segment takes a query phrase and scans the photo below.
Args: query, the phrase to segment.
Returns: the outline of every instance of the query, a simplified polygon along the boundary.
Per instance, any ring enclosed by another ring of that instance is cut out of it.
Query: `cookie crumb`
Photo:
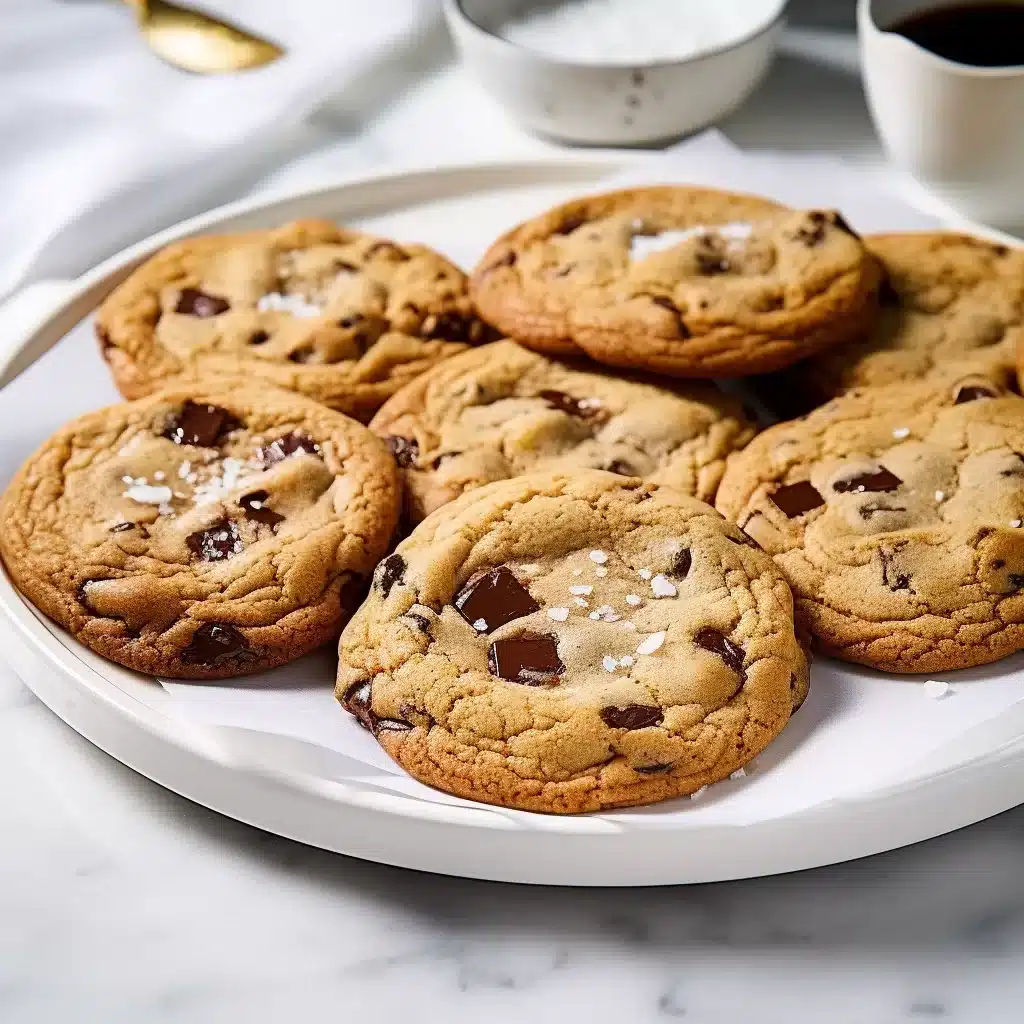
[[[652,579],[651,584],[652,590],[655,596],[660,598],[677,596],[677,588],[664,576],[660,574]]]
[[[923,685],[923,690],[926,696],[936,700],[943,699],[952,693],[951,688],[947,682],[936,680],[927,680]]]
[[[562,622],[566,621],[569,615],[570,609],[566,607],[553,607],[548,609],[547,614],[552,620]]]
[[[655,653],[664,643],[666,636],[665,631],[660,631],[649,635],[638,646],[636,652],[639,655],[649,655]]]

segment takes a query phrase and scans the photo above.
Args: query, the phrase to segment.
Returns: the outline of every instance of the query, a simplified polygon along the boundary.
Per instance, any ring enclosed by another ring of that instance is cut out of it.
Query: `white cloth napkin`
[[[194,76],[165,65],[145,48],[128,7],[113,0],[2,0],[0,42],[0,297],[30,278],[75,275],[132,240],[210,205],[210,195],[224,194],[256,166],[270,165],[302,120],[393,51],[414,41],[437,16],[437,0],[202,0],[202,9],[228,18],[285,46],[287,56],[264,68],[234,75]]]

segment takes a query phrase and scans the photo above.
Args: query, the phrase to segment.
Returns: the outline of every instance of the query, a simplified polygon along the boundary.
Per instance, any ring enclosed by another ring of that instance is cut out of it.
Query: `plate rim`
[[[24,657],[12,665],[31,691],[74,730],[113,757],[162,786],[215,811],[289,838],[370,860],[467,877],[541,884],[623,885],[704,882],[798,870],[894,849],[962,827],[1024,802],[1024,748],[1002,749],[876,792],[873,800],[837,801],[744,828],[765,837],[790,828],[803,835],[829,828],[829,820],[854,807],[877,818],[882,804],[914,807],[921,793],[956,782],[973,794],[967,810],[932,814],[882,834],[876,821],[871,840],[852,832],[846,853],[827,843],[756,870],[738,863],[681,863],[676,872],[654,871],[651,879],[614,863],[626,851],[641,853],[647,840],[669,845],[715,834],[735,836],[738,826],[719,823],[683,830],[663,821],[624,827],[590,816],[548,816],[483,804],[467,807],[433,803],[395,793],[360,791],[339,781],[297,776],[276,780],[220,762],[200,740],[201,731],[138,699],[90,662],[94,657],[62,630],[28,605],[0,566],[0,614]],[[377,174],[358,173],[312,188],[290,189],[232,202],[183,221],[123,249],[77,279],[52,310],[14,346],[14,355],[45,343],[43,351],[81,321],[143,258],[170,242],[213,229],[230,229],[245,218],[281,220],[289,207],[327,204],[364,193],[425,190],[419,202],[442,198],[429,192],[438,183],[466,189],[593,183],[636,157],[606,150],[590,153],[422,168],[399,167]],[[452,843],[451,864],[432,855],[371,853],[353,842],[324,841],[298,828],[262,823],[254,813],[230,809],[231,798],[192,792],[163,767],[164,752],[151,763],[134,751],[97,737],[103,730],[93,716],[105,713],[184,755],[185,773],[195,760],[233,777],[254,782],[254,792],[267,794],[275,784],[317,806],[344,807],[365,825],[384,817],[425,826],[489,835],[513,848],[534,851],[552,840],[580,842],[609,848],[578,879],[558,870],[533,870],[514,863],[491,842],[486,844],[493,863],[481,863],[481,855],[457,855]],[[84,688],[96,708],[75,707],[74,694],[59,694],[60,683],[32,675],[33,660],[53,669],[65,686]],[[997,779],[1009,768],[1013,768],[1013,786]]]

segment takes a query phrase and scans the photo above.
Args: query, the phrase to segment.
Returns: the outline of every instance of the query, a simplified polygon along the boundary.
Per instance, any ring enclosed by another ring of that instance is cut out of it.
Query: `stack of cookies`
[[[97,653],[145,673],[201,680],[259,672],[341,637],[336,693],[343,705],[415,778],[463,797],[525,809],[569,814],[693,794],[739,771],[782,730],[809,690],[809,647],[888,672],[933,673],[991,662],[1024,644],[1024,400],[1012,393],[1024,305],[1024,253],[958,234],[858,236],[837,211],[796,211],[754,196],[662,186],[574,200],[514,229],[492,245],[470,278],[432,250],[309,221],[245,235],[191,239],[159,252],[113,292],[96,317],[102,352],[127,403],[82,417],[51,438],[21,469],[0,504],[0,554],[25,596]],[[803,407],[804,417],[762,429],[738,397],[744,393],[775,409]]]

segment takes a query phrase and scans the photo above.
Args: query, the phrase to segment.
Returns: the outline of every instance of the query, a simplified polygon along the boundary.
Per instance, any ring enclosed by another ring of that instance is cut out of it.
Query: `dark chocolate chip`
[[[490,273],[500,268],[511,267],[515,265],[518,257],[516,251],[509,251],[490,264],[485,272]]]
[[[487,333],[487,327],[473,315],[453,312],[427,315],[420,329],[420,335],[424,338],[470,343],[478,343],[484,340]]]
[[[256,346],[262,345],[270,340],[270,334],[264,330],[258,330],[251,335],[248,340],[248,344]]]
[[[794,518],[804,514],[825,504],[824,499],[809,481],[801,481],[796,483],[779,487],[770,496],[773,503],[789,518]]]
[[[265,490],[258,490],[242,496],[238,503],[244,511],[247,519],[256,522],[273,527],[285,519],[283,515],[274,511],[266,506],[266,502],[270,494]]]
[[[133,529],[136,524],[132,522],[124,522],[113,525],[108,532],[115,533],[122,532]]]
[[[630,730],[645,728],[660,725],[663,720],[663,710],[659,707],[632,704],[625,707],[617,707],[611,706],[603,708],[600,713],[601,718],[609,727]]]
[[[879,290],[879,301],[882,306],[892,308],[900,306],[902,300],[900,295],[893,284],[887,273],[882,279]]]
[[[879,554],[882,570],[883,584],[893,591],[904,590],[910,590],[910,576],[907,574],[894,572],[892,565],[892,553],[880,549]]]
[[[896,491],[904,482],[884,467],[877,471],[872,473],[863,473],[834,483],[833,488],[838,493],[888,492]]]
[[[455,598],[455,606],[469,624],[483,623],[484,628],[477,631],[487,634],[511,621],[538,611],[540,606],[509,568],[502,566],[475,576],[466,584]]]
[[[404,582],[404,574],[407,568],[407,564],[404,558],[398,553],[394,553],[382,561],[375,570],[374,579],[376,586],[386,599],[396,584]]]
[[[685,579],[692,565],[692,551],[688,548],[681,548],[674,559],[670,574],[680,579]]]
[[[193,634],[190,642],[181,653],[181,661],[186,664],[215,665],[248,651],[249,645],[244,635],[232,625],[207,622],[199,626]]]
[[[297,453],[315,454],[319,456],[321,452],[318,444],[306,435],[299,432],[292,432],[258,449],[256,454],[265,469],[274,465]]]
[[[567,215],[553,232],[553,234],[560,235],[567,235],[572,233],[585,224],[588,221],[584,215]]]
[[[863,506],[859,509],[859,513],[862,518],[866,520],[870,519],[874,515],[883,512],[903,512],[907,511],[905,507],[899,506],[889,506],[876,503],[871,503]]]
[[[377,719],[371,710],[371,682],[367,680],[361,680],[351,685],[346,691],[341,701],[343,707],[358,720],[360,724],[370,732],[374,732]]]
[[[993,570],[997,570],[1003,568],[1005,565],[1005,561],[1001,559],[997,559],[992,561],[991,565]]]
[[[488,662],[490,672],[502,679],[527,685],[551,685],[557,682],[559,675],[566,670],[558,655],[556,636],[548,634],[525,633],[518,636],[499,640],[489,645]]]
[[[1024,585],[1024,575],[1016,574],[1010,574],[1008,580],[1011,587],[1014,591],[1019,591]]]
[[[186,400],[178,413],[169,422],[161,435],[180,445],[193,445],[203,447],[214,447],[226,433],[238,428],[242,425],[236,417],[225,409],[213,405]]]
[[[545,389],[539,392],[538,396],[553,407],[572,416],[586,420],[599,420],[607,418],[607,411],[599,399],[591,398],[578,399],[561,391]]]
[[[996,397],[996,392],[989,388],[979,385],[967,385],[959,388],[955,397],[955,404],[961,404],[980,399]]]
[[[676,320],[678,333],[680,338],[688,338],[692,336],[689,328],[685,322],[678,308],[672,300],[665,296],[651,296],[652,303],[673,313]]]
[[[388,435],[384,440],[399,467],[407,468],[415,465],[419,454],[418,440],[396,435]]]
[[[181,291],[173,312],[200,318],[207,318],[219,315],[230,308],[230,303],[224,298],[212,295],[195,288],[186,288]]]
[[[223,519],[207,529],[194,532],[186,537],[186,544],[193,553],[205,561],[217,561],[224,560],[241,551],[242,545],[236,526],[231,520]]]
[[[742,676],[744,675],[744,662],[745,654],[743,649],[730,640],[725,634],[711,627],[706,627],[699,630],[695,635],[694,640],[697,645],[721,657],[727,665]]]

